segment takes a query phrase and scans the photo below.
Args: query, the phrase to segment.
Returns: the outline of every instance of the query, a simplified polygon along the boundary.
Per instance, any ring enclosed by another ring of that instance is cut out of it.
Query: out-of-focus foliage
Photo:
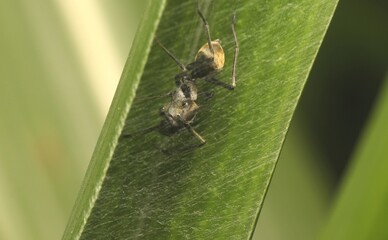
[[[113,92],[128,52],[137,20],[131,10],[141,15],[141,8],[134,11],[130,3],[122,1],[110,1],[111,7],[126,9],[125,15],[122,11],[120,22],[132,22],[124,26],[116,26],[115,30],[118,34],[108,42],[102,42],[97,38],[101,33],[114,31],[95,24],[112,19],[113,13],[104,12],[101,4],[90,0],[78,5],[69,1],[18,1],[6,0],[0,2],[0,195],[0,239],[12,240],[29,239],[46,240],[59,239],[62,235],[87,165],[89,161],[106,112],[105,106],[109,106]],[[112,92],[105,93],[105,97],[94,91],[96,85],[100,84],[97,79],[90,79],[90,66],[96,74],[107,73],[105,81],[112,85]],[[88,56],[92,54],[94,58],[106,61],[106,65],[99,68],[94,67],[81,55]],[[76,21],[79,26],[87,26],[79,32],[70,27],[69,18]],[[88,45],[81,50],[80,43],[77,39],[90,39]],[[124,42],[121,38],[125,38],[126,46],[116,49],[120,42]],[[117,70],[111,68],[110,62],[118,63]],[[109,52],[113,48],[118,54],[103,54],[104,51]],[[97,95],[104,101],[97,101]]]
[[[161,1],[156,3],[147,3],[142,23],[139,26],[135,40],[127,61],[111,107],[97,143],[95,149],[92,159],[88,167],[81,189],[71,216],[64,233],[63,239],[85,239],[85,226],[89,221],[90,217],[93,213],[95,202],[99,197],[101,188],[105,185],[107,170],[113,154],[116,150],[117,142],[123,128],[127,114],[134,99],[136,90],[142,75],[144,67],[147,61],[150,48],[154,38],[156,29],[165,5],[165,1]],[[99,233],[93,232],[90,234],[97,234],[90,239],[107,239],[112,238],[125,239],[117,229],[117,224],[115,230],[109,227],[104,231]],[[121,169],[126,175],[133,176],[127,172],[132,168],[125,165]],[[124,185],[119,186],[120,195],[126,193],[123,189]],[[112,221],[115,223],[124,212],[119,210],[119,216]],[[111,207],[114,201],[107,201],[106,203]],[[119,180],[126,179],[120,176]],[[127,226],[126,224],[125,229],[130,231]],[[140,182],[144,179],[138,179]],[[100,230],[106,228],[97,228]],[[107,206],[106,209],[111,209]]]
[[[388,77],[385,84],[374,110],[363,136],[354,155],[351,165],[348,170],[343,184],[338,193],[338,198],[335,203],[334,208],[327,227],[325,229],[321,239],[329,240],[334,239],[352,239],[356,240],[371,239],[388,239],[388,230],[387,226],[388,218],[388,176],[387,172],[388,168],[388,129],[387,125],[388,121]]]
[[[303,130],[310,133],[312,137],[310,144],[314,144],[322,153],[321,160],[331,166],[330,176],[338,181],[343,170],[349,160],[364,124],[368,117],[388,67],[388,30],[387,26],[388,18],[388,1],[382,0],[340,0],[331,24],[316,60],[298,107],[300,116],[304,123]]]
[[[312,136],[308,133],[304,131],[302,120],[297,118],[290,128],[272,181],[259,219],[255,233],[254,240],[264,239],[269,240],[283,239],[287,240],[314,239],[324,221],[328,207],[330,189],[332,183],[327,174],[328,166],[320,160],[321,153],[310,144]]]

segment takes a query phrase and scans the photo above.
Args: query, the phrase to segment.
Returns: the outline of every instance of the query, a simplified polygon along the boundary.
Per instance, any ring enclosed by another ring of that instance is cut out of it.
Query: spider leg
[[[179,115],[180,120],[184,125],[187,130],[189,130],[190,133],[201,142],[201,146],[202,145],[206,143],[206,140],[198,133],[196,131],[190,124],[190,123],[186,121],[180,116]]]
[[[231,24],[234,40],[235,48],[234,53],[234,57],[232,71],[232,84],[230,84],[234,87],[232,88],[236,87],[236,71],[237,59],[239,51],[239,47],[236,33],[235,29],[236,21],[236,13],[234,12],[232,16],[232,24]]]
[[[213,97],[214,96],[214,92],[212,91],[204,91],[200,93],[198,93],[198,96],[203,96],[203,98],[206,102],[207,101]]]
[[[198,139],[201,143],[201,144],[205,144],[206,142],[206,141],[201,135],[197,133],[193,127],[188,123],[186,124],[185,125],[186,129],[188,129],[192,135]]]
[[[197,10],[198,14],[202,20],[202,21],[204,25],[207,36],[208,45],[211,53],[212,54],[212,58],[214,58],[214,51],[213,47],[211,43],[211,38],[210,34],[209,25],[203,14],[200,9],[198,0],[196,0]]]
[[[175,55],[162,44],[156,36],[155,39],[159,46],[170,56],[181,69],[183,71],[187,71],[186,66],[181,62],[180,61],[176,56],[175,58]]]
[[[228,84],[219,80],[212,76],[205,77],[205,81],[221,86],[229,90],[233,90],[236,86],[236,68],[238,55],[239,51],[239,47],[236,33],[235,29],[236,21],[236,13],[234,12],[232,16],[232,22],[231,26],[233,35],[235,48],[234,51],[234,56],[232,70],[232,80],[231,84]]]
[[[226,83],[217,79],[213,77],[208,77],[210,78],[205,78],[205,82],[206,81],[213,84],[221,86],[229,90],[234,90],[235,86],[232,84],[234,83],[230,84]]]

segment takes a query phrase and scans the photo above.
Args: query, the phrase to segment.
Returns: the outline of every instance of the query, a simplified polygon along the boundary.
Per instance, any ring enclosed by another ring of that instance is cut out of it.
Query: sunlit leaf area
[[[64,1],[19,1],[5,0],[0,3],[0,239],[10,240],[29,239],[44,240],[59,239],[63,236],[82,184],[86,172],[126,62],[139,25],[150,1]],[[313,65],[294,114],[254,231],[253,239],[283,240],[318,239],[388,239],[388,229],[385,225],[388,221],[388,189],[386,178],[388,154],[386,147],[388,134],[386,124],[388,104],[388,27],[388,1],[340,0]],[[189,49],[179,48],[179,41],[186,38],[168,39],[169,26],[163,25],[163,17],[160,25],[167,31],[159,31],[161,40],[183,53],[191,53]],[[195,16],[195,10],[176,7],[176,11],[187,11],[193,15],[175,14],[179,16]],[[271,4],[258,0],[264,12],[278,9],[270,9]],[[267,41],[273,37],[275,42],[281,39],[277,34],[259,36]],[[219,129],[213,134],[206,133],[209,140],[215,139],[224,129]],[[240,59],[249,59],[248,52],[240,48]],[[250,70],[242,64],[243,76],[250,76]],[[259,64],[252,72],[262,77]],[[172,64],[168,69],[174,71],[173,63],[166,57],[166,66]],[[153,99],[154,105],[163,105],[164,100]],[[271,19],[266,17],[262,22],[263,30]],[[209,100],[217,108],[220,98]],[[188,235],[186,239],[209,239],[204,236],[197,238]],[[241,39],[252,34],[248,32],[240,33]],[[174,18],[173,12],[166,9],[169,17]],[[265,47],[276,49],[277,45],[269,44]],[[161,51],[154,47],[151,53]],[[225,44],[231,46],[231,42],[226,39]],[[264,52],[271,52],[260,45]],[[218,11],[215,7],[207,11]],[[213,119],[208,126],[212,129]],[[217,16],[221,28],[222,22]]]

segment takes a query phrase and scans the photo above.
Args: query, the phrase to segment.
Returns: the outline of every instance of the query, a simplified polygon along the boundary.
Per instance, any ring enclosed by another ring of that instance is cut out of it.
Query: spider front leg
[[[205,78],[205,81],[221,86],[229,90],[234,90],[235,86],[236,85],[229,84],[219,80],[213,77],[208,77],[210,78]]]
[[[188,129],[192,135],[198,139],[201,143],[201,145],[205,144],[206,142],[206,141],[201,135],[197,133],[193,127],[189,124],[185,124],[186,129]]]
[[[206,101],[210,100],[214,95],[214,91],[205,91],[197,94],[199,95],[197,96],[203,96],[203,99]]]
[[[183,71],[187,71],[186,67],[174,54],[161,43],[157,37],[155,37],[155,39],[158,44],[171,58],[180,68]]]
[[[206,19],[200,9],[198,0],[196,0],[197,10],[198,14],[200,17],[204,25],[207,36],[208,45],[211,53],[211,57],[214,58],[214,49],[211,43],[212,42],[211,39],[209,27],[209,25]]]
[[[190,133],[196,138],[200,141],[201,145],[205,144],[206,142],[206,140],[197,132],[196,131],[190,124],[190,123],[186,121],[180,116],[179,117],[180,121],[181,121],[187,130],[189,130]]]
[[[232,16],[232,24],[231,24],[233,35],[235,47],[234,53],[234,57],[232,69],[232,85],[234,89],[236,86],[236,71],[237,59],[239,51],[239,47],[236,33],[235,29],[236,21],[236,13],[234,12]]]
[[[234,90],[234,89],[236,86],[236,68],[238,55],[239,51],[239,47],[236,33],[235,29],[236,21],[236,13],[233,13],[232,18],[232,22],[231,26],[234,40],[234,47],[235,45],[234,52],[234,56],[232,70],[232,80],[231,84],[226,83],[219,80],[212,76],[209,76],[205,78],[206,81],[223,87],[229,90]]]

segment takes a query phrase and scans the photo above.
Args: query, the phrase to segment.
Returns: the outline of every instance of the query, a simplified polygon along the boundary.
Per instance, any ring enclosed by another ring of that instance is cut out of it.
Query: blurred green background
[[[32,2],[1,0],[0,5],[0,230],[0,239],[59,239],[63,232],[112,98],[144,8],[146,1],[56,1],[40,0]],[[388,2],[384,0],[341,0],[311,73],[293,121],[255,233],[255,239],[314,239],[325,221],[338,185],[367,120],[388,68]]]

